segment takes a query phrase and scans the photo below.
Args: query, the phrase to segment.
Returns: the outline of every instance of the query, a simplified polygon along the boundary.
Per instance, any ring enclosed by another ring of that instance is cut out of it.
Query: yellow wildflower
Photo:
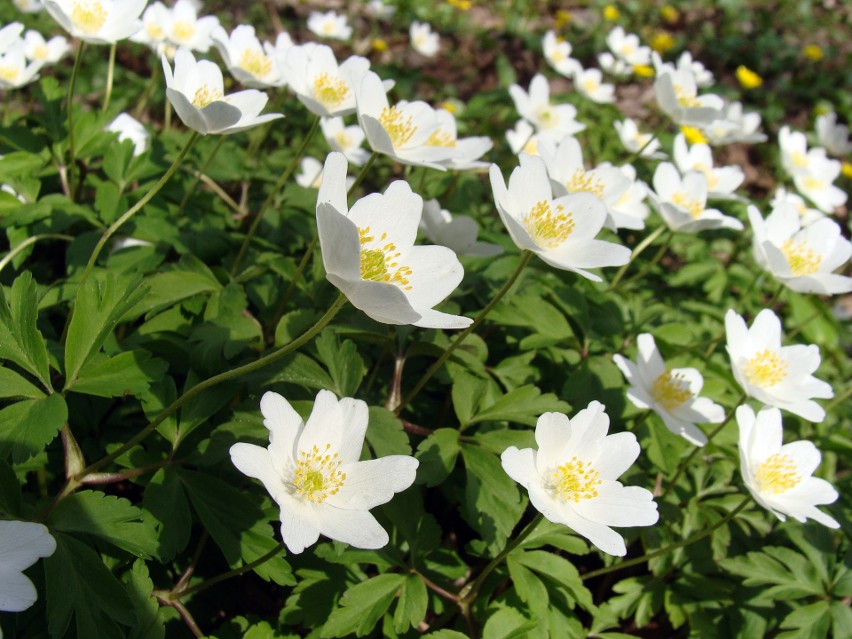
[[[760,75],[749,69],[743,65],[739,65],[736,70],[736,76],[742,87],[748,90],[756,88],[763,84],[763,80]]]
[[[841,173],[846,177],[852,179],[852,163],[844,161],[842,164]]]
[[[661,16],[664,21],[669,24],[673,24],[677,23],[680,17],[680,13],[676,8],[671,5],[665,5],[660,9]]]
[[[555,25],[556,29],[561,29],[571,22],[572,17],[569,11],[563,9],[556,11],[555,16]]]
[[[603,10],[603,16],[605,20],[609,21],[613,21],[617,20],[620,16],[620,12],[616,6],[612,5],[607,5]]]
[[[633,69],[635,74],[640,77],[653,77],[655,74],[653,67],[649,65],[637,65],[633,67]]]
[[[657,52],[661,54],[666,52],[675,46],[675,41],[673,37],[669,32],[663,30],[656,33],[650,41],[650,46]]]
[[[681,131],[687,141],[691,144],[707,144],[708,140],[704,135],[701,130],[695,127],[685,126],[681,126]]]
[[[813,44],[809,44],[804,47],[802,51],[803,55],[807,58],[813,61],[818,61],[822,59],[824,55],[823,49],[819,45]]]
[[[379,38],[374,38],[371,42],[372,49],[378,52],[383,52],[388,50],[389,46],[386,40]]]
[[[473,3],[469,0],[447,0],[448,4],[453,7],[463,11],[467,11],[471,9]]]

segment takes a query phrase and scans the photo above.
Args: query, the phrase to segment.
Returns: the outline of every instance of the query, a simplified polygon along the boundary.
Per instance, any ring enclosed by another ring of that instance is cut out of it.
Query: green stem
[[[643,277],[656,266],[668,250],[674,235],[673,231],[665,235],[665,240],[660,246],[657,252],[649,262],[637,273],[624,282],[625,284],[629,284]]]
[[[0,272],[19,254],[29,246],[41,240],[48,239],[55,239],[70,242],[74,240],[73,236],[61,234],[42,234],[29,237],[17,245],[6,254],[0,261]]]
[[[769,301],[766,303],[765,308],[771,309],[779,299],[785,289],[785,285],[782,281],[778,286]]]
[[[113,86],[117,46],[114,42],[110,49],[106,88],[104,102],[102,106],[102,113],[106,113],[110,103]]]
[[[523,251],[518,266],[495,296],[474,320],[472,324],[457,335],[448,347],[426,372],[412,389],[400,402],[394,409],[394,415],[398,416],[401,412],[418,394],[433,375],[437,373],[456,348],[458,348],[464,340],[470,333],[474,332],[500,300],[506,295],[530,261],[533,255],[531,251]]]
[[[252,570],[273,558],[282,552],[285,547],[283,543],[279,543],[276,547],[257,559],[239,568],[228,571],[206,580],[192,587],[187,588],[181,591],[169,593],[169,599],[177,601],[187,596],[207,589],[223,581],[243,574]]]
[[[196,175],[194,180],[186,191],[180,203],[176,216],[177,217],[181,216],[189,200],[201,179],[201,176],[206,174],[207,170],[223,144],[225,140],[225,135],[220,135],[216,144],[206,160],[204,164]]]
[[[359,172],[355,180],[346,193],[349,197],[361,183],[375,162],[378,156],[378,153],[374,151]]]
[[[629,267],[647,247],[651,245],[659,236],[665,232],[667,228],[665,225],[662,225],[646,237],[636,246],[631,254],[629,261],[620,268],[607,290],[612,291],[616,289],[619,283]]]
[[[204,391],[223,382],[237,378],[256,371],[292,353],[311,340],[335,317],[347,301],[346,297],[341,293],[322,318],[298,338],[286,345],[264,356],[257,360],[230,370],[202,381],[185,392],[170,405],[158,414],[148,425],[129,441],[107,455],[83,469],[75,479],[81,480],[87,475],[100,469],[137,445],[156,429],[164,420],[173,414],[186,403]]]
[[[651,135],[651,137],[635,152],[623,163],[626,164],[630,164],[640,157],[644,151],[648,148],[653,141],[659,139],[660,134],[668,127],[669,119],[664,119]]]
[[[696,533],[685,539],[660,549],[626,561],[610,566],[591,571],[580,576],[583,581],[646,562],[660,556],[663,556],[673,551],[696,542],[708,536],[730,521],[743,510],[751,502],[751,496],[746,496],[733,510],[717,523]]]
[[[262,220],[265,213],[275,199],[277,193],[291,176],[305,152],[311,140],[319,127],[320,118],[316,117],[313,122],[311,127],[294,157],[272,189],[268,196],[261,206],[251,225],[241,246],[230,270],[231,275],[235,275]]]
[[[73,203],[75,191],[75,162],[76,164],[75,151],[74,124],[73,119],[73,96],[81,64],[82,56],[85,47],[85,43],[80,41],[76,55],[68,88],[66,102],[68,129],[68,139],[69,143],[68,156],[68,197]]]

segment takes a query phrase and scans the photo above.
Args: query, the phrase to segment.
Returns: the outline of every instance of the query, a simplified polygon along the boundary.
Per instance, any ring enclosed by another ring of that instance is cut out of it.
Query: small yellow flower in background
[[[439,103],[438,108],[443,109],[449,112],[454,115],[459,115],[463,111],[465,106],[464,103],[456,99],[451,98]]]
[[[555,16],[555,27],[559,29],[563,28],[571,22],[572,17],[569,11],[563,9],[556,11]]]
[[[618,20],[621,14],[617,7],[613,5],[607,5],[603,10],[603,16],[605,20],[612,21]]]
[[[653,68],[649,65],[637,65],[632,69],[636,75],[640,77],[654,77],[655,73]]]
[[[701,130],[695,127],[686,126],[682,126],[681,131],[684,135],[687,141],[691,144],[707,144],[708,142]]]
[[[670,24],[674,24],[678,22],[680,17],[680,12],[674,7],[670,5],[664,5],[660,10],[661,17],[666,23]]]
[[[650,46],[657,52],[661,54],[666,52],[675,46],[675,41],[672,35],[666,31],[658,31],[653,37],[650,42]]]
[[[448,4],[453,7],[463,11],[467,11],[471,9],[473,3],[469,0],[447,0]]]
[[[818,45],[814,44],[811,44],[804,47],[802,51],[803,55],[807,58],[813,61],[819,61],[824,57],[824,53],[822,48]]]
[[[379,38],[374,38],[371,42],[372,49],[378,52],[383,52],[388,50],[389,46],[386,40]]]
[[[843,175],[848,178],[852,178],[852,163],[848,162],[842,162],[842,166],[841,170]]]
[[[748,90],[759,87],[763,84],[763,80],[760,75],[749,69],[743,65],[739,65],[736,70],[736,76],[742,87]]]

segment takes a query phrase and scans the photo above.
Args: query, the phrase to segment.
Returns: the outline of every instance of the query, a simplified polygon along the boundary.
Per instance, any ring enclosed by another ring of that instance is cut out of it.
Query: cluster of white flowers
[[[54,64],[70,52],[70,45],[64,36],[56,36],[46,40],[39,32],[32,30],[24,31],[24,25],[18,22],[13,22],[0,28],[0,89],[14,89],[22,87],[37,79],[40,71],[45,65]]]

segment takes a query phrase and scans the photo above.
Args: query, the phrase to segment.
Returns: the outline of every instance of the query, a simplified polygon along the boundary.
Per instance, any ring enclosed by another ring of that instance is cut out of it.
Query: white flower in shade
[[[31,61],[44,64],[49,63],[55,63],[70,52],[71,48],[66,38],[62,36],[55,36],[47,42],[41,34],[32,30],[30,30],[25,33],[23,41],[25,57]]]
[[[612,54],[624,62],[630,67],[639,66],[643,66],[651,64],[651,51],[650,47],[641,45],[638,35],[632,34],[625,34],[624,30],[621,26],[617,26],[609,32],[606,38],[606,42]]]
[[[708,198],[725,199],[725,200],[738,199],[735,192],[745,179],[745,175],[739,166],[714,167],[711,148],[707,144],[698,143],[688,147],[684,134],[679,133],[674,140],[673,157],[675,163],[682,174],[692,171],[697,171],[703,173],[707,180]]]
[[[300,101],[314,114],[323,117],[350,115],[356,111],[356,94],[365,75],[370,69],[370,61],[360,56],[351,56],[339,65],[330,46],[311,44],[291,47],[286,53],[285,72],[290,86]]]
[[[414,246],[423,206],[422,198],[411,191],[409,185],[402,181],[392,182],[384,194],[371,194],[357,201],[350,210],[347,204],[345,180],[347,165],[345,157],[339,153],[330,153],[326,160],[324,174],[317,201],[317,217],[318,235],[327,277],[330,282],[344,293],[350,302],[374,320],[389,324],[410,324],[425,328],[459,329],[471,325],[472,319],[436,311],[432,308],[449,295],[463,279],[463,268],[453,252],[444,246]]]
[[[676,66],[677,68],[688,69],[692,74],[695,80],[697,87],[702,88],[706,88],[714,84],[714,77],[711,71],[707,70],[701,62],[693,59],[691,52],[685,50],[678,59]]]
[[[654,190],[649,193],[649,198],[671,230],[685,232],[696,232],[709,229],[726,228],[737,230],[743,230],[743,224],[735,218],[724,215],[719,210],[706,208],[707,190],[707,179],[704,174],[696,171],[687,172],[682,179],[675,165],[668,163],[661,163],[655,172],[653,179]]]
[[[499,167],[493,164],[490,169],[491,184],[499,214],[516,245],[523,250],[529,250],[554,267],[575,272],[594,281],[601,281],[600,277],[585,269],[626,264],[630,257],[630,249],[616,244],[594,239],[605,223],[607,216],[606,207],[597,196],[584,192],[553,198],[551,184],[544,161],[540,158],[521,154],[519,167],[513,170],[507,187]]]
[[[834,111],[826,114],[818,116],[815,123],[815,128],[819,144],[826,148],[829,153],[836,156],[843,156],[852,153],[852,143],[849,138],[849,127],[845,125],[837,123],[837,115]]]
[[[487,166],[486,162],[479,161],[481,157],[493,147],[493,141],[489,138],[484,136],[457,138],[457,127],[454,115],[446,109],[437,109],[435,113],[439,123],[439,128],[435,130],[427,141],[427,144],[453,149],[453,156],[441,162],[446,168],[456,170],[463,170],[481,168]]]
[[[25,56],[23,47],[14,47],[5,53],[0,55],[0,89],[10,89],[19,88],[28,84],[38,77],[38,73],[44,63],[40,62],[31,62],[28,64]]]
[[[22,34],[24,30],[24,25],[19,22],[12,22],[0,28],[0,54],[3,54],[14,46],[20,43]]]
[[[842,236],[840,228],[833,220],[824,217],[802,228],[799,212],[793,204],[782,203],[775,207],[765,221],[756,207],[750,206],[747,211],[753,230],[753,248],[756,261],[766,270],[792,290],[802,293],[812,293],[828,295],[852,292],[852,278],[832,272],[845,264],[852,255],[852,244]]]
[[[387,533],[369,512],[371,508],[386,503],[413,483],[419,463],[413,456],[393,455],[367,461],[359,461],[368,425],[368,408],[366,402],[351,398],[338,399],[331,391],[322,390],[317,394],[310,417],[305,423],[284,397],[274,392],[266,392],[259,403],[270,442],[267,448],[247,443],[236,443],[230,449],[231,461],[241,472],[262,482],[280,508],[281,537],[291,553],[298,554],[318,540],[320,534],[358,548],[375,549],[384,547],[389,541]]]
[[[657,74],[654,84],[655,95],[659,106],[677,125],[702,126],[720,118],[725,102],[719,96],[711,94],[699,96],[697,92],[697,86],[693,72],[684,68],[675,68],[670,65],[658,63],[659,57],[654,53],[655,66],[657,70]]]
[[[634,434],[627,432],[608,435],[609,420],[603,404],[593,401],[572,419],[561,413],[545,413],[538,419],[535,431],[537,450],[530,448],[520,449],[510,445],[501,456],[502,467],[510,477],[527,489],[531,504],[550,521],[567,526],[607,554],[621,556],[627,554],[623,538],[609,527],[648,526],[658,522],[657,506],[650,491],[640,487],[623,485],[617,480],[636,460],[641,450]]]
[[[286,83],[285,77],[275,57],[273,44],[267,42],[261,43],[255,34],[254,27],[247,25],[239,25],[229,35],[220,25],[213,29],[211,36],[212,42],[222,57],[230,73],[244,86],[258,88],[281,87]]]
[[[438,33],[433,33],[429,24],[415,21],[410,25],[409,31],[411,46],[415,51],[426,57],[432,57],[437,54],[440,44],[440,37]]]
[[[641,149],[641,157],[660,159],[665,158],[665,154],[658,151],[660,144],[659,139],[654,139],[653,134],[649,133],[641,133],[635,121],[629,118],[622,121],[617,121],[613,123],[621,142],[627,151],[633,153],[639,153]]]
[[[79,39],[92,44],[113,44],[138,32],[141,25],[139,18],[148,0],[42,0],[48,12],[68,33]]]
[[[516,108],[522,117],[535,126],[538,131],[548,131],[555,137],[560,138],[565,135],[571,135],[585,129],[584,125],[576,121],[576,108],[569,104],[551,105],[550,100],[550,93],[548,81],[542,74],[536,74],[530,82],[529,92],[524,91],[519,85],[513,84],[509,89],[510,94],[514,101]]]
[[[199,6],[192,0],[177,0],[171,11],[171,17],[166,35],[167,40],[175,47],[182,47],[205,54],[213,44],[212,33],[220,25],[219,20],[216,16],[210,16],[198,17]]]
[[[580,70],[574,75],[574,83],[577,90],[587,98],[597,103],[612,103],[614,100],[614,85],[603,82],[602,73],[599,69],[591,68],[590,69]]]
[[[667,428],[673,433],[681,436],[694,445],[701,446],[707,443],[707,438],[695,423],[722,423],[725,414],[723,407],[706,398],[698,396],[703,386],[703,376],[694,368],[670,368],[666,366],[651,334],[643,333],[637,337],[638,358],[635,363],[618,354],[612,358],[631,386],[626,393],[629,400],[639,408],[653,410],[662,420]]]
[[[499,246],[491,243],[477,242],[479,226],[471,216],[459,215],[453,216],[446,210],[442,208],[436,199],[424,201],[423,212],[419,228],[431,242],[449,248],[459,255],[485,257],[501,254],[504,250]]]
[[[10,612],[21,612],[32,606],[37,599],[37,592],[33,584],[22,572],[41,558],[48,557],[55,552],[56,542],[43,524],[19,521],[0,521],[0,610]]]
[[[721,117],[700,128],[702,132],[711,145],[722,145],[736,142],[751,143],[758,143],[766,140],[767,136],[759,131],[761,123],[761,117],[759,113],[755,112],[744,113],[741,102],[733,102],[725,104]]]
[[[809,158],[807,170],[793,174],[794,185],[799,192],[806,197],[823,212],[830,213],[847,202],[847,195],[844,191],[833,184],[843,168],[840,161],[824,157]],[[822,149],[814,149],[810,152],[821,151]]]
[[[442,128],[446,123],[434,108],[421,101],[410,102],[401,101],[391,107],[386,94],[386,90],[378,76],[370,70],[363,77],[357,96],[357,108],[358,120],[373,151],[387,155],[404,164],[426,166],[444,171],[446,162],[457,156],[455,147],[444,145],[445,138],[441,136]]]
[[[792,192],[787,191],[783,186],[778,186],[772,199],[769,205],[774,208],[782,204],[788,204],[793,206],[797,211],[800,217],[801,226],[806,226],[817,220],[825,217],[825,213],[817,209],[809,207],[805,200],[800,196]]]
[[[137,156],[144,152],[148,147],[150,135],[142,123],[126,113],[121,113],[111,122],[107,129],[109,131],[118,133],[118,141],[131,140],[134,145],[134,156]]]
[[[165,52],[167,36],[172,20],[172,11],[161,2],[157,1],[147,6],[141,16],[141,28],[130,36],[130,40],[147,46],[158,54]]]
[[[167,86],[166,94],[178,115],[186,126],[202,134],[231,134],[283,117],[280,113],[260,115],[268,99],[265,93],[255,90],[246,90],[224,96],[224,83],[221,71],[217,65],[206,60],[196,61],[192,53],[181,47],[175,54],[174,74],[165,55],[161,56]]]
[[[345,126],[343,118],[338,117],[322,118],[320,124],[322,132],[332,150],[343,153],[351,164],[362,166],[369,158],[369,152],[361,146],[366,136],[360,126],[356,125]]]
[[[820,361],[819,347],[815,345],[805,345],[781,346],[781,322],[772,310],[764,309],[755,318],[751,328],[747,327],[745,320],[730,308],[725,317],[727,348],[735,378],[746,394],[768,405],[783,409],[812,422],[821,422],[825,416],[825,410],[811,398],[833,398],[833,391],[830,385],[813,377],[812,373],[819,367]]]
[[[352,34],[352,28],[348,23],[345,15],[341,15],[332,10],[325,13],[312,11],[307,21],[307,26],[309,30],[320,37],[332,39],[347,40],[351,38]]]
[[[739,450],[742,478],[749,491],[756,501],[783,521],[789,516],[802,523],[809,518],[831,528],[840,528],[839,523],[835,519],[821,511],[815,506],[834,503],[839,495],[829,482],[812,476],[821,461],[821,454],[814,444],[804,439],[783,445],[782,415],[777,408],[764,408],[756,416],[751,406],[741,406],[735,411],[739,429]]]
[[[44,7],[41,0],[13,0],[13,4],[21,11],[25,13],[36,13],[42,11]]]
[[[636,169],[631,165],[625,165],[618,168],[630,182],[630,187],[616,200],[608,204],[608,212],[616,228],[624,228],[638,230],[645,227],[645,221],[650,213],[649,207],[644,202],[648,195],[648,186],[643,182],[636,179]]]
[[[544,57],[551,67],[563,76],[572,77],[576,71],[581,68],[579,61],[571,57],[572,45],[563,39],[557,37],[553,30],[549,30],[545,35],[542,42]]]

